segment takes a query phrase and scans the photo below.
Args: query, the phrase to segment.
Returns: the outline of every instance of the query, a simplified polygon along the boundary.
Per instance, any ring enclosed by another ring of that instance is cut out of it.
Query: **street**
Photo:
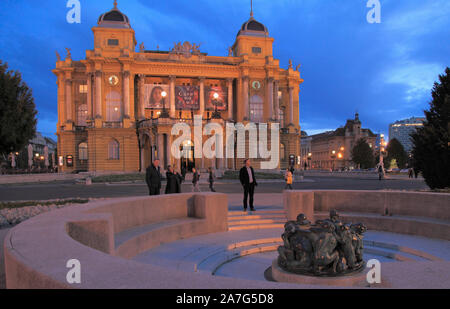
[[[12,201],[43,200],[73,198],[106,198],[136,196],[144,196],[148,194],[148,190],[145,183],[125,184],[94,184],[90,186],[75,183],[75,181],[60,182],[37,184],[22,184],[0,185],[0,201]],[[378,179],[364,178],[321,177],[306,177],[304,182],[297,182],[292,186],[296,190],[426,190],[428,187],[423,180],[397,179],[390,179],[379,181]],[[281,182],[274,181],[270,182],[260,181],[255,193],[280,193],[284,190],[285,184]],[[242,191],[241,185],[236,181],[223,181],[219,180],[215,185],[216,192],[227,193],[238,193]],[[191,184],[189,182],[182,184],[182,192],[191,192]],[[208,184],[200,184],[201,190],[205,192],[209,191]],[[163,187],[162,192],[164,192],[165,182],[163,182]]]

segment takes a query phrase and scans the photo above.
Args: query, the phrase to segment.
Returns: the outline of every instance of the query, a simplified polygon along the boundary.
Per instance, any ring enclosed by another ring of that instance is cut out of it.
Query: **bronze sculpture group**
[[[282,236],[284,244],[278,248],[279,255],[278,259],[278,263],[280,267],[289,272],[306,275],[323,276],[335,276],[344,275],[362,270],[365,266],[363,259],[363,235],[367,229],[363,224],[346,224],[340,221],[338,213],[334,210],[331,210],[329,219],[316,221],[313,225],[303,213],[297,217],[297,221],[288,221],[285,225],[285,231]]]

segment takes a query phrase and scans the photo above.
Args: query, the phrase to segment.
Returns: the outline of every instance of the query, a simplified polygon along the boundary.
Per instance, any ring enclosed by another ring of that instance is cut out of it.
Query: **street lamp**
[[[332,171],[334,171],[335,164],[336,152],[334,149],[332,152],[332,157],[331,155],[332,161]]]
[[[309,165],[310,170],[312,167],[311,163],[312,157],[312,153],[308,153],[308,158],[307,158]]]
[[[215,107],[215,110],[212,116],[212,119],[220,119],[222,118],[220,112],[219,114],[217,107],[218,109],[218,103],[219,95],[216,91],[213,96],[213,103]]]
[[[167,96],[167,92],[165,91],[164,90],[161,94],[163,102],[163,110],[161,114],[160,113],[160,118],[170,118],[170,116],[166,109],[165,102],[165,100]]]

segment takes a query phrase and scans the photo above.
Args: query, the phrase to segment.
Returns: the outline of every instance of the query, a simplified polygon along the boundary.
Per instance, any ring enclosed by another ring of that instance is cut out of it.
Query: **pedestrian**
[[[413,168],[410,167],[408,170],[408,174],[409,178],[413,178],[413,174],[414,174]]]
[[[199,185],[200,175],[194,167],[192,170],[193,174],[192,185],[193,183],[192,192],[201,192]]]
[[[181,168],[181,172],[182,180],[185,181],[186,172],[186,168],[184,164],[182,164]]]
[[[216,191],[213,186],[214,186],[214,173],[211,167],[209,167],[209,187],[211,191],[212,192],[216,192]]]
[[[151,196],[156,195],[160,195],[161,187],[161,179],[160,166],[159,168],[160,161],[157,159],[147,168],[146,173],[146,182],[149,189],[149,195]]]
[[[304,166],[304,170],[306,171],[308,167],[308,165],[305,161]]]
[[[251,211],[255,211],[254,204],[254,191],[256,186],[258,186],[255,176],[253,168],[251,167],[251,163],[249,159],[244,160],[244,167],[241,168],[240,173],[240,181],[243,187],[244,191],[244,198],[243,203],[244,211],[247,211],[248,201],[249,203]]]
[[[181,182],[182,178],[181,177],[177,172],[175,172],[173,167],[169,165],[168,168],[166,175],[167,180],[166,191],[165,189],[165,194],[174,194],[181,193]]]
[[[417,179],[420,172],[421,171],[417,168],[413,168],[415,178]]]
[[[383,166],[380,164],[378,168],[379,180],[380,181],[382,180],[384,175]]]
[[[288,169],[287,168],[285,175],[285,179],[286,183],[285,190],[293,190],[292,183],[293,185],[293,179],[292,172]]]

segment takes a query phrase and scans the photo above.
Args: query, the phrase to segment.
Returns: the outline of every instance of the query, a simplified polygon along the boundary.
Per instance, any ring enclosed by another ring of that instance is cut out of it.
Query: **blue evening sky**
[[[287,68],[290,58],[295,65],[301,64],[302,83],[300,97],[300,122],[302,129],[311,134],[338,128],[358,110],[364,127],[370,128],[376,133],[387,133],[389,123],[413,116],[422,116],[431,98],[432,85],[450,64],[450,0],[381,0],[381,24],[369,24],[365,18],[370,9],[366,7],[367,0],[254,0],[254,14],[256,19],[267,26],[271,37],[275,38],[274,57],[280,60],[281,67]],[[0,59],[9,63],[10,69],[19,70],[27,84],[32,88],[38,111],[38,130],[47,136],[55,137],[57,118],[56,79],[51,70],[56,64],[55,50],[65,57],[65,47],[71,48],[73,60],[85,59],[85,50],[93,48],[93,35],[91,30],[100,15],[113,8],[113,0],[81,0],[81,24],[67,24],[67,0],[0,0]],[[139,43],[144,42],[146,49],[171,49],[176,42],[202,43],[201,50],[211,55],[226,56],[241,25],[249,18],[250,0],[118,0],[118,8],[129,17]]]

